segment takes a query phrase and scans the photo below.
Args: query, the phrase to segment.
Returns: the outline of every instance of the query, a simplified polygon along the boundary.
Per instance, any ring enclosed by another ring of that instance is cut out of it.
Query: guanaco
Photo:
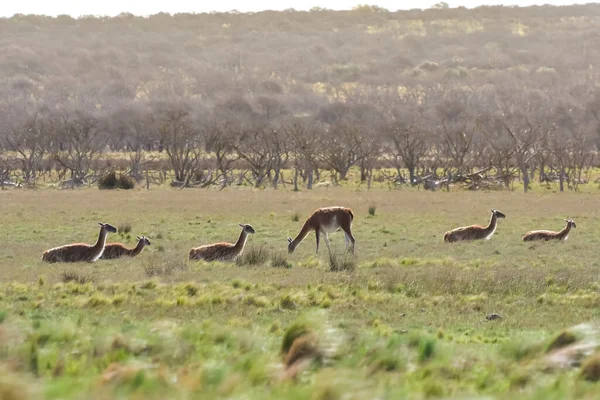
[[[95,244],[91,245],[80,243],[70,244],[50,249],[44,252],[42,256],[42,260],[50,263],[63,262],[94,262],[101,257],[105,247],[107,232],[116,233],[117,229],[109,224],[103,223],[98,223],[100,226],[100,230],[98,238]]]
[[[491,210],[491,219],[489,225],[485,227],[477,225],[473,225],[469,226],[456,228],[445,233],[444,238],[444,242],[469,241],[483,239],[489,240],[494,233],[497,227],[497,218],[505,218],[505,215],[501,212],[497,210]]]
[[[341,229],[345,232],[346,246],[346,251],[351,243],[352,254],[354,253],[355,243],[355,239],[351,231],[352,222],[354,217],[352,210],[348,208],[336,206],[336,207],[319,208],[312,213],[305,222],[295,239],[288,238],[288,252],[293,253],[297,247],[313,229],[315,231],[316,239],[316,254],[318,254],[319,247],[320,235],[322,234],[331,255],[331,249],[328,234],[335,232]]]
[[[569,233],[572,228],[576,228],[575,222],[571,219],[565,219],[566,225],[561,231],[557,232],[545,230],[539,230],[527,232],[522,239],[524,241],[529,241],[542,240],[546,241],[553,240],[567,240]]]
[[[200,246],[193,248],[189,251],[189,259],[192,260],[218,261],[232,261],[242,254],[248,238],[248,234],[254,234],[255,232],[254,228],[250,225],[244,224],[238,224],[242,229],[239,238],[235,244],[224,242]]]
[[[123,244],[119,243],[107,243],[100,259],[112,259],[119,258],[125,256],[134,257],[141,253],[145,246],[150,246],[151,242],[144,236],[141,237],[135,236],[138,241],[136,246],[132,249],[126,248]]]

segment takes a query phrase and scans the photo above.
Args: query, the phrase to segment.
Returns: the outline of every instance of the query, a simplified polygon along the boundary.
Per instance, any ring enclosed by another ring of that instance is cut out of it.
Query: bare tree
[[[189,103],[178,101],[174,101],[169,103],[159,103],[155,105],[158,120],[157,121],[159,137],[173,168],[175,176],[175,183],[184,187],[188,186],[194,179],[200,162],[203,157],[202,144],[200,133],[192,116],[192,109]]]
[[[218,174],[216,180],[221,180],[221,188],[227,187],[230,183],[229,174],[234,168],[236,162],[240,157],[236,151],[235,140],[235,136],[239,133],[237,126],[226,122],[220,123],[216,119],[204,125],[204,135],[206,139],[205,147],[207,152],[212,153],[215,159],[215,167]]]
[[[94,170],[94,165],[101,155],[107,140],[106,130],[103,117],[100,113],[83,108],[71,109],[66,105],[52,115],[52,124],[56,143],[53,150],[53,157],[64,170],[70,173],[69,183],[73,186],[85,184],[88,180],[90,172]]]
[[[16,110],[12,110],[12,117],[17,116],[18,121],[11,121],[10,127],[6,137],[8,149],[14,152],[15,156],[15,160],[21,164],[22,176],[24,182],[31,187],[35,186],[37,181],[37,172],[48,150],[49,140],[51,133],[51,128],[48,116],[48,109],[44,106],[40,107],[35,107],[34,110],[24,110],[20,113]]]
[[[298,176],[301,175],[306,178],[307,185],[307,189],[312,189],[314,178],[314,173],[320,155],[321,143],[320,138],[325,130],[320,124],[310,117],[303,118],[293,118],[285,122],[284,128],[290,148],[290,152],[294,159],[294,190],[298,190]]]

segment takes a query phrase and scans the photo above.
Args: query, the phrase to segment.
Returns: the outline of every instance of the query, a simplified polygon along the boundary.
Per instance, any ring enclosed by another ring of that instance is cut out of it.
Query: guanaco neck
[[[144,247],[145,247],[145,243],[144,240],[139,240],[135,248],[131,249],[128,249],[127,253],[131,256],[136,256],[141,253]]]
[[[94,250],[99,252],[103,250],[105,246],[107,233],[106,229],[104,227],[100,227],[100,232],[98,238],[96,242],[92,247]]]
[[[234,249],[238,252],[243,250],[245,246],[247,240],[248,234],[245,229],[246,228],[242,228],[242,230],[238,239],[234,246]]]
[[[308,234],[313,228],[309,223],[308,219],[302,227],[299,233],[296,237],[292,242],[292,245],[294,249],[305,239]]]
[[[497,217],[495,213],[492,213],[492,214],[489,225],[485,229],[487,234],[495,231],[497,223]]]
[[[557,235],[558,238],[563,239],[568,236],[569,233],[572,227],[572,224],[568,222],[567,223],[566,227],[561,230]]]

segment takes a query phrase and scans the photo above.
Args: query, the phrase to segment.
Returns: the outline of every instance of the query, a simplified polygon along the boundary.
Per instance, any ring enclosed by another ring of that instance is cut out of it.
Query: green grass
[[[594,398],[600,394],[597,384],[597,355],[580,361],[585,367],[561,368],[549,364],[548,357],[588,339],[572,326],[599,320],[600,282],[596,232],[600,231],[596,193],[425,192],[414,189],[357,191],[342,187],[302,192],[262,190],[175,190],[160,188],[152,191],[46,190],[33,191],[11,190],[0,192],[3,215],[0,254],[0,398],[247,398],[251,399],[378,398]],[[132,235],[145,234],[154,243],[136,258],[101,260],[94,264],[46,264],[39,260],[44,249],[72,242],[93,242],[97,234],[97,221],[132,227]],[[316,207],[340,204],[354,209],[353,233],[356,238],[356,256],[344,255],[344,234],[330,234],[335,259],[330,260],[323,242],[317,257],[313,233],[289,256],[286,237],[297,235],[303,221]],[[238,239],[240,222],[255,227],[239,263],[188,262],[187,253],[192,246]],[[491,240],[471,243],[443,244],[443,233],[452,227],[487,223],[492,207],[507,214]],[[285,351],[297,336],[307,331],[314,335],[321,359],[308,361],[292,379],[284,371]],[[578,226],[566,242],[530,244],[519,240],[528,229],[560,229],[566,216],[573,217]],[[503,318],[489,322],[485,316],[495,312]],[[377,203],[377,214],[367,211]]]

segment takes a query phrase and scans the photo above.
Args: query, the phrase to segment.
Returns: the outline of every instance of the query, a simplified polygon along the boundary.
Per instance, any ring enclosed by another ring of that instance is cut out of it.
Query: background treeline
[[[146,183],[167,181],[186,186],[246,184],[276,187],[283,182],[309,187],[323,179],[335,184],[346,178],[350,167],[360,167],[360,179],[370,184],[373,179],[424,184],[430,188],[461,182],[470,188],[507,187],[520,180],[526,191],[533,178],[573,188],[590,178],[600,143],[600,4],[559,7],[489,7],[448,9],[442,4],[435,9],[392,12],[373,6],[358,6],[350,11],[314,10],[252,13],[159,14],[141,18],[126,13],[115,17],[85,17],[21,15],[0,19],[0,182],[13,185],[17,180],[31,186],[46,178],[77,185],[95,181],[106,170],[116,169]]]

